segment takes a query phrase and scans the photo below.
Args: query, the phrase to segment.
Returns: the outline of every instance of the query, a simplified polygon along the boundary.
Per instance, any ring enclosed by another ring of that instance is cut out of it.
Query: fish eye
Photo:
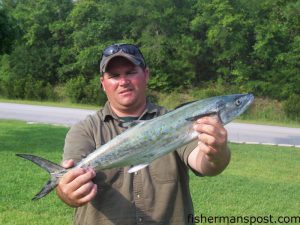
[[[237,106],[240,106],[242,102],[240,99],[237,99],[235,102],[236,107]]]

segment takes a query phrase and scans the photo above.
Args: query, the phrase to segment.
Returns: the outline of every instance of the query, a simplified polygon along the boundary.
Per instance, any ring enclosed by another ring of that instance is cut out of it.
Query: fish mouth
[[[254,99],[254,95],[252,93],[248,93],[247,95],[248,97],[248,101],[246,105],[246,107],[247,107],[253,103]]]
[[[253,102],[254,100],[254,95],[251,93],[247,93],[249,94],[245,94],[244,98],[246,102],[245,103],[242,107],[242,108],[238,115],[239,115],[245,112],[250,106]]]

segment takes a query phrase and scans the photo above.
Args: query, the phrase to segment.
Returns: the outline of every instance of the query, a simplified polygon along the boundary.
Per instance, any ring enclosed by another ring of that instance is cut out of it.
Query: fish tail
[[[50,161],[37,156],[32,155],[28,154],[16,154],[16,156],[18,156],[28,160],[34,163],[39,166],[45,170],[50,174],[50,178],[41,190],[41,191],[34,196],[32,200],[37,200],[43,197],[49,193],[57,186],[59,178],[67,171],[66,169]]]

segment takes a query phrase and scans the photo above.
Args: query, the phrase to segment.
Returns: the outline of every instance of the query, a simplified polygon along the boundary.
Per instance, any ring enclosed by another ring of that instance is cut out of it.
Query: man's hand
[[[198,146],[193,150],[189,156],[188,161],[190,166],[201,174],[210,176],[219,174],[224,170],[229,163],[230,159],[230,152],[227,145],[227,131],[220,122],[218,118],[214,117],[204,117],[199,119],[198,119],[194,125],[194,130],[199,133],[198,138]]]
[[[96,175],[95,171],[91,169],[75,168],[77,169],[72,169],[65,174],[63,176],[60,180],[56,189],[57,194],[61,200],[70,206],[74,207],[78,207],[84,205],[90,201],[96,196],[97,190],[97,185],[92,182],[92,180]],[[75,164],[73,160],[67,160],[62,163],[63,168],[71,168]]]

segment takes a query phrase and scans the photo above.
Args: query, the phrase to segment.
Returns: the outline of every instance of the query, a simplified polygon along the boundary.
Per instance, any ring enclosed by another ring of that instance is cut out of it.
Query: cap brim
[[[107,66],[112,59],[116,57],[123,57],[127,59],[135,65],[138,66],[142,65],[140,64],[142,63],[133,56],[122,51],[120,51],[114,54],[104,58],[104,56],[102,59],[100,65],[100,72],[102,72],[102,73],[106,72],[106,70]]]

